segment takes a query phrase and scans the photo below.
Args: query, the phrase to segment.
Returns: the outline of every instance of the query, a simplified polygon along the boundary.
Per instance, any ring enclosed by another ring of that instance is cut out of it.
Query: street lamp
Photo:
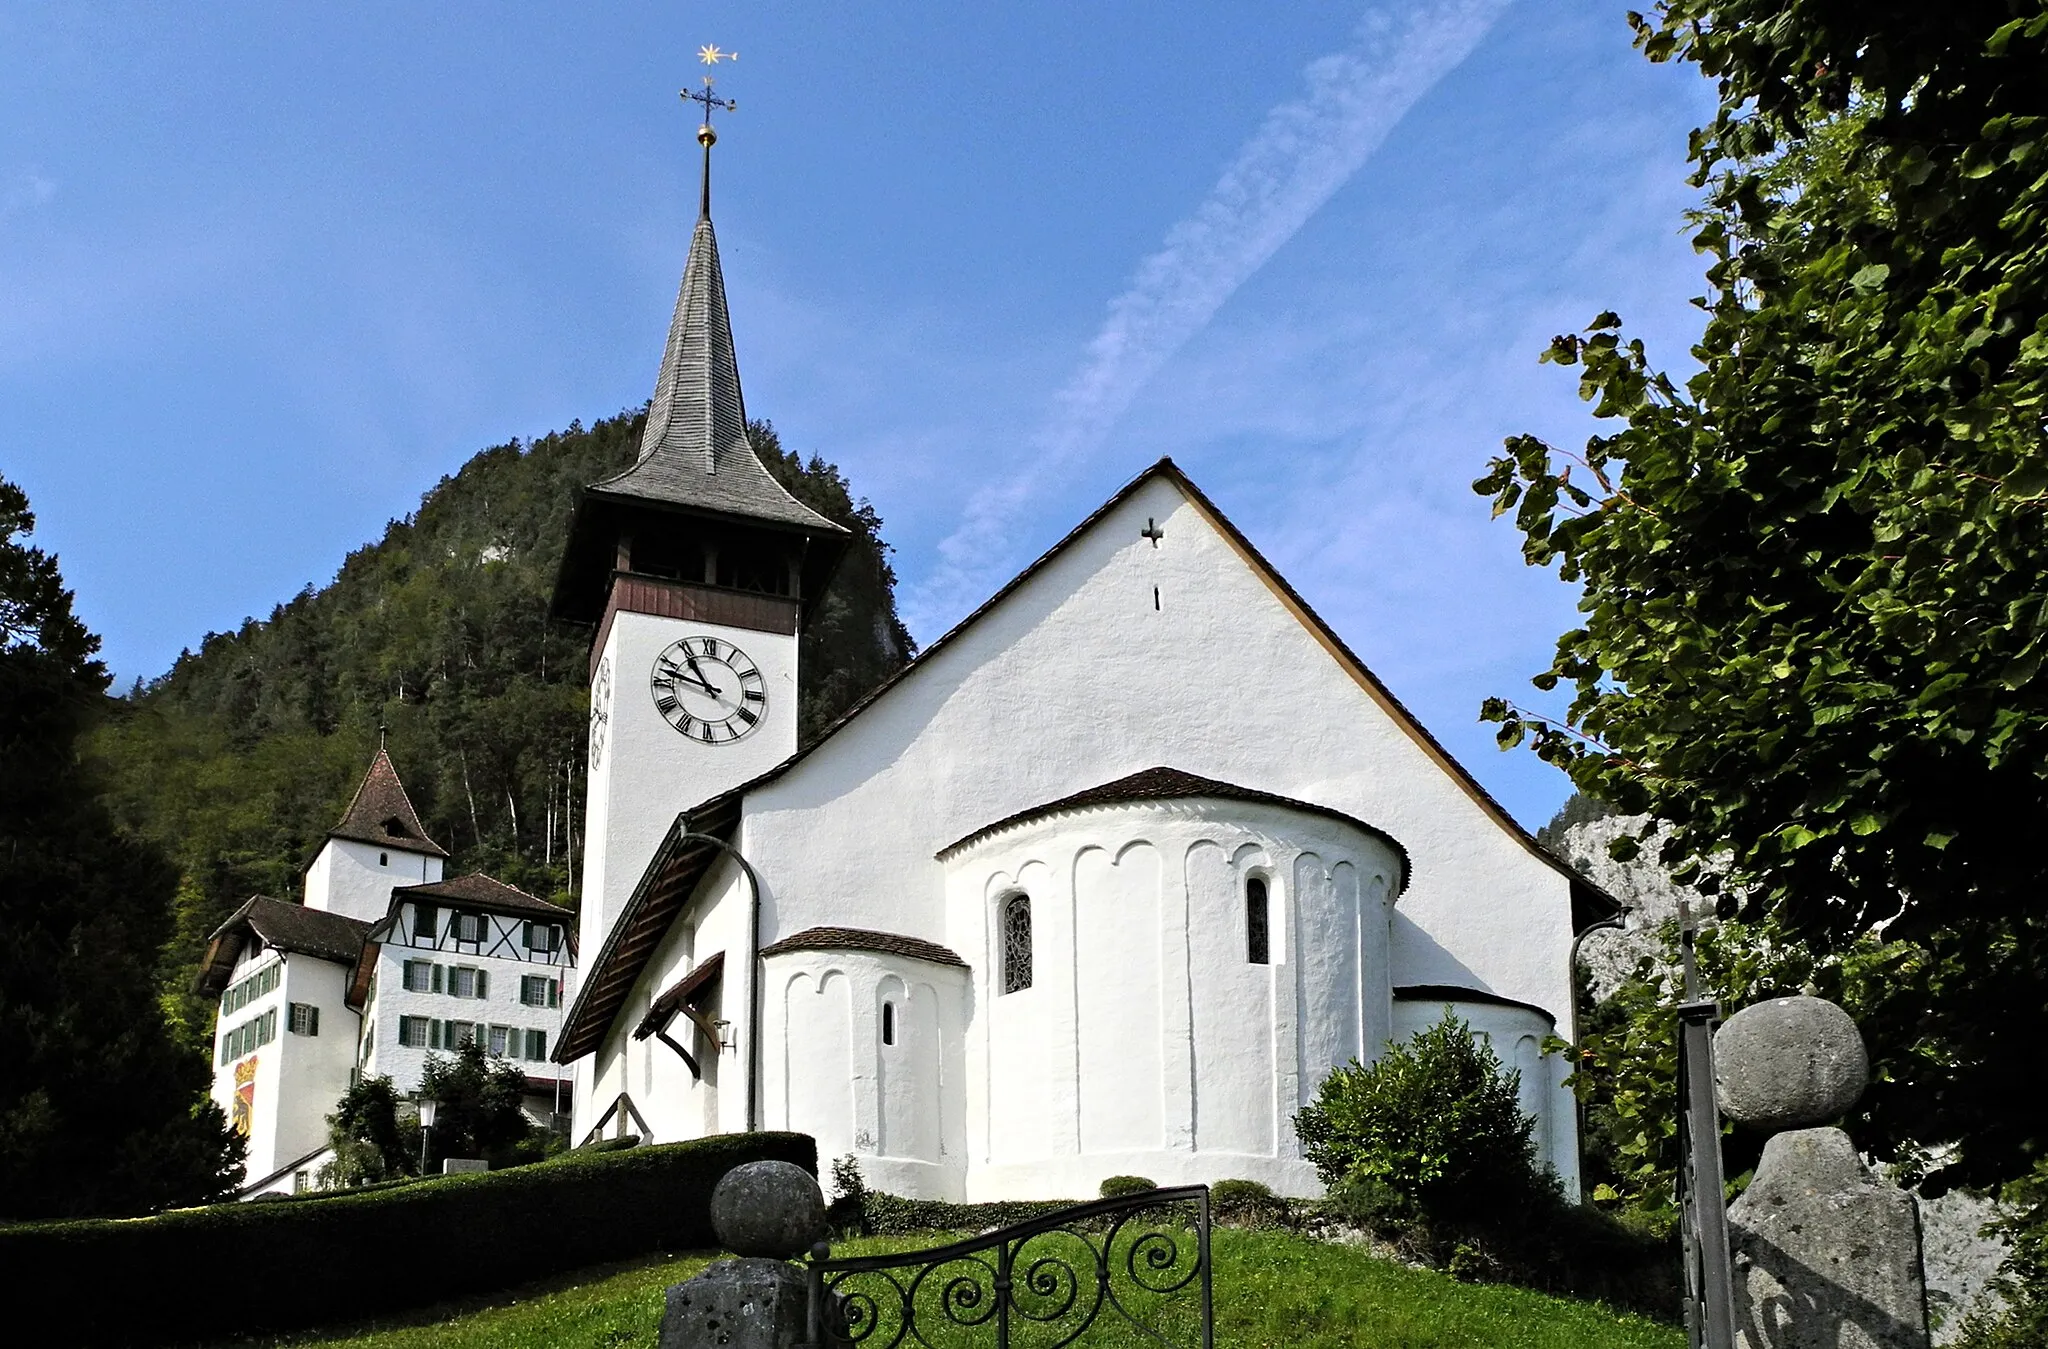
[[[421,1131],[420,1171],[422,1175],[426,1174],[428,1133],[435,1123],[440,1102],[435,1096],[423,1094],[417,1098],[418,1117]]]

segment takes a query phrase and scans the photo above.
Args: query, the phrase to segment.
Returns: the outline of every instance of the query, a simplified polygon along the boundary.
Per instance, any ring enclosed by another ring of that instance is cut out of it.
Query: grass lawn
[[[1470,1285],[1372,1258],[1359,1250],[1276,1233],[1217,1228],[1213,1240],[1217,1345],[1227,1349],[1666,1349],[1683,1345],[1681,1330],[1603,1308],[1506,1287]],[[699,1272],[715,1255],[702,1253],[598,1269],[511,1291],[499,1297],[449,1304],[344,1333],[254,1342],[328,1349],[650,1349],[657,1341],[665,1287]],[[941,1243],[941,1236],[840,1243],[840,1255],[911,1249]],[[1135,1336],[1090,1334],[1078,1346],[1135,1344]]]

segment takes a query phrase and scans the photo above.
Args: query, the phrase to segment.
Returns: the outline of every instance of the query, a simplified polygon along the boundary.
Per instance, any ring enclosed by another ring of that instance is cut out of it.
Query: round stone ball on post
[[[803,1254],[828,1235],[825,1200],[816,1179],[800,1167],[788,1162],[767,1160],[744,1164],[728,1172],[715,1187],[710,1202],[710,1217],[720,1244],[738,1256],[788,1260]]]
[[[1713,1052],[1718,1102],[1726,1117],[1767,1133],[1828,1123],[1846,1113],[1860,1098],[1869,1080],[1869,1059],[1859,1029],[1848,1013],[1832,1002],[1800,994],[1759,1003],[1737,1012],[1722,1025],[1714,1037]]]

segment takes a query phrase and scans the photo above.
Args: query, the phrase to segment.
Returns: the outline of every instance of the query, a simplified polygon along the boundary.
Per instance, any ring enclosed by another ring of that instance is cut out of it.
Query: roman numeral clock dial
[[[651,677],[651,691],[657,710],[672,727],[687,738],[706,744],[728,744],[743,738],[759,725],[767,710],[764,678],[752,659],[734,644],[711,636],[689,636],[671,644],[656,658]]]

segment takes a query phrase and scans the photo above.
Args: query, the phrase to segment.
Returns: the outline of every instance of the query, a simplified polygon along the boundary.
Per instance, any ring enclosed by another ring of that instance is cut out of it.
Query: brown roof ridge
[[[380,745],[342,818],[327,836],[445,858],[449,853],[428,837],[385,748]]]
[[[429,882],[393,888],[393,907],[406,897],[419,897],[451,900],[527,913],[541,913],[558,918],[573,917],[573,911],[561,905],[530,893],[478,871]]]
[[[1336,808],[1199,775],[1161,764],[1017,812],[981,827],[940,849],[936,855],[941,859],[999,833],[1040,818],[1071,811],[1144,802],[1208,798],[1265,805],[1310,813],[1345,823],[1385,842],[1400,857],[1401,873],[1393,890],[1397,896],[1407,889],[1411,865],[1407,849],[1388,832]]]
[[[257,895],[244,902],[210,935],[193,988],[200,994],[211,997],[225,987],[242,946],[234,937],[245,927],[270,946],[288,953],[301,954],[353,966],[374,923],[326,910],[310,908],[298,902]]]
[[[967,963],[952,950],[936,943],[905,935],[865,929],[831,926],[815,926],[780,939],[762,948],[760,955],[764,957],[802,950],[842,949],[875,951],[965,968]]]

